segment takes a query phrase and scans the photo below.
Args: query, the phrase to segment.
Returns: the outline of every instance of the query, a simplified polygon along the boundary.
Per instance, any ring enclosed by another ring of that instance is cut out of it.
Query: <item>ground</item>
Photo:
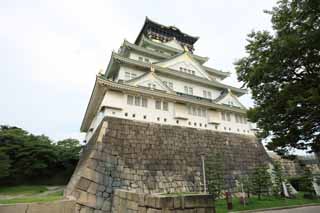
[[[234,198],[233,201],[233,210],[231,211],[238,211],[247,210],[260,209],[277,207],[292,206],[296,205],[313,204],[320,204],[320,199],[304,199],[303,197],[303,193],[299,193],[296,197],[297,198],[289,199],[285,199],[271,196],[269,197],[264,197],[260,200],[256,197],[251,197],[249,201],[249,204],[245,206],[241,205],[238,198]],[[226,206],[226,201],[224,200],[218,200],[216,203],[217,213],[221,213],[228,212]]]
[[[62,199],[64,186],[32,186],[20,185],[22,186],[18,186],[0,187],[0,204],[26,203],[31,202],[42,202],[53,201],[57,200]]]
[[[290,209],[276,210],[272,211],[268,211],[268,213],[302,213],[300,212],[307,213],[319,213],[320,211],[320,206],[310,206],[308,207],[303,207]],[[266,211],[259,211],[256,213],[261,213]]]

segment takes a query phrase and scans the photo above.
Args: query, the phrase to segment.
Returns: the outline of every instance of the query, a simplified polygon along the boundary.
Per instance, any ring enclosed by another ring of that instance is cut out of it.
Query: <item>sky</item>
[[[159,23],[175,26],[188,34],[201,37],[195,44],[195,54],[211,58],[206,65],[225,71],[232,72],[231,77],[224,82],[239,87],[243,85],[237,81],[233,63],[245,55],[246,36],[253,30],[271,30],[270,16],[262,11],[269,10],[276,4],[275,0],[262,1],[252,0],[225,0],[191,1],[187,0],[177,1],[169,0],[153,1],[123,1],[93,0],[89,1],[77,0],[27,0],[0,0],[0,125],[18,126],[34,134],[45,134],[55,141],[67,138],[84,139],[79,129],[93,88],[96,74],[107,67],[112,50],[118,50],[125,38],[133,43],[143,25],[146,16]],[[245,95],[240,99],[248,108],[254,104],[249,95]]]

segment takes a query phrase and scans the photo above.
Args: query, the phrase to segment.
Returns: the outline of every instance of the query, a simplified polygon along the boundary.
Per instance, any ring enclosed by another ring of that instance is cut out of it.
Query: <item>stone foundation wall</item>
[[[162,195],[137,193],[123,190],[115,190],[113,198],[113,212],[122,213],[130,212],[131,213],[160,213],[164,212],[169,213],[183,212],[206,213],[214,212],[214,201],[212,196],[204,194],[192,195]]]
[[[0,205],[0,212],[3,213],[74,213],[75,211],[75,205],[76,207],[75,201],[71,200],[63,200],[59,201],[50,202],[38,203],[28,203],[12,204]]]
[[[113,205],[113,194],[115,189],[123,189],[139,193],[199,192],[203,191],[201,155],[206,156],[213,153],[223,153],[226,173],[233,177],[250,170],[257,165],[266,163],[270,160],[263,147],[253,136],[181,127],[140,122],[115,118],[107,118],[101,123],[92,139],[88,143],[75,172],[68,185],[65,195],[76,198],[79,212],[98,210],[102,212],[110,212]]]

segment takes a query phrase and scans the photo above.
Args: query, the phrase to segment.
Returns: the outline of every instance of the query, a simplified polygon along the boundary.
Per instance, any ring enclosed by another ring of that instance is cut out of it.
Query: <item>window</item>
[[[130,72],[125,72],[125,80],[130,80],[131,76]]]
[[[154,84],[148,83],[148,87],[151,89],[156,89],[156,84]]]
[[[147,98],[142,97],[142,107],[147,107],[148,103],[147,105]]]
[[[231,114],[228,112],[226,113],[227,121],[231,121]]]
[[[192,87],[184,86],[184,90],[186,94],[193,95],[193,88]]]
[[[188,113],[191,115],[202,117],[206,117],[207,113],[206,114],[206,109],[201,107],[192,106],[188,106]]]
[[[136,106],[140,106],[141,100],[141,98],[137,96],[135,96],[135,104]]]
[[[211,99],[212,97],[211,92],[209,91],[204,90],[203,93],[203,97],[206,98]]]
[[[129,105],[133,105],[133,103],[134,97],[130,95],[128,95],[127,98],[127,104]]]
[[[168,111],[168,102],[163,102],[163,109],[164,111]]]
[[[146,103],[148,102],[147,99],[147,98],[139,96],[135,96],[129,95],[127,97],[127,104],[129,105],[133,105],[138,106],[147,107],[148,104]]]
[[[188,93],[188,87],[186,86],[184,86],[184,90],[187,95]]]
[[[170,88],[173,89],[173,83],[171,82],[163,81],[164,84]]]
[[[239,123],[239,119],[240,115],[238,118],[238,114],[235,114],[235,117],[236,123]]]
[[[129,72],[125,72],[125,80],[130,80],[134,78],[136,78],[137,75],[135,73]]]
[[[189,87],[189,94],[192,95],[193,95],[193,88],[191,87]]]
[[[225,113],[226,112],[221,112],[222,120],[226,120]]]
[[[157,100],[155,102],[155,108],[159,110],[161,110],[161,109],[165,111],[169,111],[169,103],[165,101]]]
[[[161,101],[160,100],[156,100],[155,103],[155,108],[159,110],[161,110]]]
[[[141,61],[143,61],[143,57],[139,56],[138,59]]]
[[[151,61],[147,58],[144,58],[144,61],[148,63]]]

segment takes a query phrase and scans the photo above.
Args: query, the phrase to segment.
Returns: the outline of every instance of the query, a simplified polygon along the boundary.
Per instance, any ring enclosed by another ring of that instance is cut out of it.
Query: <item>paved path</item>
[[[307,207],[303,207],[290,209],[277,210],[265,211],[260,211],[256,213],[259,213],[265,212],[268,213],[320,213],[320,206],[311,206]]]

